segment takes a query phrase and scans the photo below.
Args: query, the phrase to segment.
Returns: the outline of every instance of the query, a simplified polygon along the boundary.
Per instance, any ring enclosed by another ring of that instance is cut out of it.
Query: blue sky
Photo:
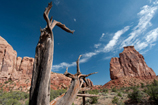
[[[61,22],[71,29],[75,30],[74,34],[67,33],[58,27],[56,26],[53,30],[55,41],[53,66],[52,67],[52,71],[59,73],[64,73],[66,67],[70,67],[68,71],[74,74],[76,73],[76,64],[75,62],[80,54],[83,55],[80,61],[80,69],[83,74],[87,74],[93,72],[98,72],[98,74],[93,75],[89,77],[95,85],[103,85],[110,80],[110,74],[109,70],[111,57],[119,57],[119,53],[123,52],[123,46],[134,45],[136,50],[140,52],[144,57],[147,64],[150,67],[158,74],[158,68],[157,63],[158,55],[157,57],[158,47],[158,1],[156,0],[78,0],[53,0],[53,6],[50,12],[49,16],[53,16],[53,20],[54,19]],[[2,0],[0,4],[0,35],[8,41],[13,47],[17,52],[18,56],[24,57],[25,56],[34,57],[35,53],[35,48],[39,39],[40,33],[40,27],[43,28],[47,25],[43,17],[43,13],[50,0],[41,0],[40,2],[36,0],[28,0],[23,1],[19,0],[11,1]]]

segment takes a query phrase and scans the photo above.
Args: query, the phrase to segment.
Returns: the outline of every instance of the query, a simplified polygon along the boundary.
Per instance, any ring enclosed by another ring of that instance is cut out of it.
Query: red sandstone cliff
[[[110,64],[110,76],[112,80],[113,80],[124,77],[134,77],[144,79],[148,79],[156,77],[156,75],[154,71],[150,68],[149,68],[144,60],[144,58],[139,52],[135,50],[134,46],[126,46],[128,47],[124,47],[124,51],[118,55],[121,57],[119,58],[116,57],[111,59]]]
[[[27,91],[30,89],[32,74],[34,58],[29,57],[25,57],[21,58],[22,57],[17,57],[17,53],[12,47],[5,39],[0,36],[0,87],[1,87],[6,90],[12,90],[10,89],[17,90]],[[71,79],[67,77],[62,74],[52,73],[51,76],[51,88],[54,89],[67,88],[70,84]]]

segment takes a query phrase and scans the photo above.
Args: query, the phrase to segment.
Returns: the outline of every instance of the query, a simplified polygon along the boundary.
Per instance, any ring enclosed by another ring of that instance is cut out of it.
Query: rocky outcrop
[[[156,76],[155,72],[150,68],[149,68],[144,60],[144,58],[139,52],[135,50],[134,46],[126,46],[128,47],[124,47],[124,51],[123,52],[119,54],[120,58],[112,58],[110,62],[110,76],[112,80],[113,80],[124,77],[133,77],[145,79],[155,78]]]
[[[86,78],[87,85],[84,81],[83,86],[84,87],[93,87],[93,82],[88,78],[87,80]]]
[[[22,59],[21,57],[17,57],[17,53],[7,41],[0,36],[0,78],[1,82],[11,80],[18,80],[26,77],[27,78],[31,78],[32,71],[33,67],[33,63],[34,59],[35,58],[25,57]]]
[[[0,36],[0,84],[1,82],[0,87],[4,86],[3,87],[3,89],[7,90],[11,89],[16,90],[28,91],[30,89],[32,74],[34,59],[35,58],[27,57],[20,58],[22,57],[17,57],[17,53],[12,47],[5,39]],[[51,73],[51,88],[57,90],[55,89],[67,88],[70,84],[71,79],[63,75],[64,74]]]
[[[69,78],[62,74],[56,73],[51,73],[51,88],[55,90],[63,88],[65,89],[68,88],[71,82],[71,78]]]

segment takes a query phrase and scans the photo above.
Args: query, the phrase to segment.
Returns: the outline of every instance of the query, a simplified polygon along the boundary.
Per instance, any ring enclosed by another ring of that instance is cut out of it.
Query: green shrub
[[[95,89],[93,90],[86,91],[88,92],[86,93],[93,94],[98,94],[99,92],[99,90]]]
[[[19,102],[28,98],[28,93],[17,91],[13,91],[9,92],[1,91],[0,94],[0,104],[5,105],[23,105]]]
[[[130,98],[130,99],[139,103],[140,102],[142,102],[143,94],[142,96],[141,91],[136,88],[134,88],[132,93],[130,93],[128,94],[128,98]]]
[[[29,99],[25,101],[25,105],[29,105]]]
[[[139,88],[140,87],[138,83],[137,88]]]
[[[153,83],[151,84],[154,86],[158,86],[158,81],[154,79]]]
[[[118,104],[119,98],[116,96],[115,95],[112,101],[113,104]]]
[[[108,89],[104,88],[103,90],[102,88],[102,92],[108,93]]]
[[[118,96],[122,97],[122,95],[119,91]]]
[[[9,98],[11,99],[7,99],[1,103],[3,104],[1,105],[22,105],[22,103],[20,103],[17,99]]]
[[[98,101],[98,97],[90,97],[91,103],[92,104],[96,104]]]
[[[51,90],[50,95],[50,101],[52,101],[52,100],[66,92],[66,90],[64,89],[60,89],[62,90]]]
[[[112,92],[117,92],[117,90],[115,86],[113,89],[112,87]]]
[[[144,88],[144,83],[141,83],[141,88]]]
[[[6,84],[9,82],[7,81],[3,82]]]
[[[150,87],[146,87],[148,88],[144,90],[150,97],[150,100],[152,100],[156,102],[157,104],[158,102],[158,86],[148,86]]]

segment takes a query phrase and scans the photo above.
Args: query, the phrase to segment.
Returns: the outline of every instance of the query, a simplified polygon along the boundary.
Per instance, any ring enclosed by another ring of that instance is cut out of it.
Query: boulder
[[[116,57],[111,59],[110,64],[110,76],[112,80],[119,79],[117,78],[130,77],[134,77],[138,78],[147,79],[155,78],[156,76],[155,72],[150,68],[147,65],[145,61],[143,56],[137,51],[135,50],[134,46],[126,46],[128,47],[124,47],[124,51],[123,52],[119,54],[119,58]]]

